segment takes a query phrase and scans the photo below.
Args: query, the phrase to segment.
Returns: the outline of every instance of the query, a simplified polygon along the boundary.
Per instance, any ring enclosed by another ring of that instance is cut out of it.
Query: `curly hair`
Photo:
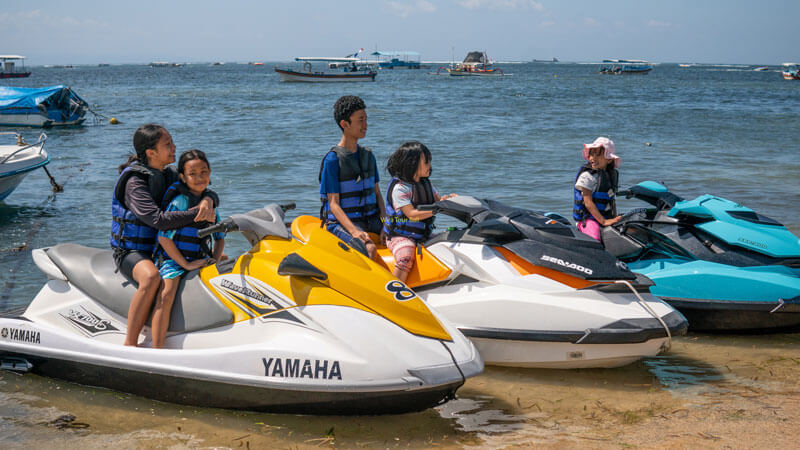
[[[340,123],[342,119],[349,122],[352,114],[359,110],[365,109],[366,107],[364,102],[361,98],[356,96],[347,95],[339,98],[334,105],[334,118],[338,126],[343,130]]]
[[[389,157],[386,168],[390,175],[406,182],[412,182],[421,158],[424,157],[426,162],[430,163],[432,159],[431,153],[427,147],[418,141],[409,141],[404,143]]]

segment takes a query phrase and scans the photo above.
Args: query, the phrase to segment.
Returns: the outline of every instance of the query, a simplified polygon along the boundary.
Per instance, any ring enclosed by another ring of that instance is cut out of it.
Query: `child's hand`
[[[220,257],[216,260],[217,262],[227,260],[228,258],[228,256],[227,255],[223,253]]]
[[[200,259],[189,262],[188,263],[184,268],[186,271],[190,271],[198,269],[206,266],[212,260],[208,259]]]
[[[603,225],[604,226],[609,226],[614,224],[620,221],[622,217],[623,216],[619,215],[617,217],[610,219],[605,219]]]
[[[440,201],[447,200],[456,196],[458,195],[454,193],[452,193],[441,197],[440,196]]]

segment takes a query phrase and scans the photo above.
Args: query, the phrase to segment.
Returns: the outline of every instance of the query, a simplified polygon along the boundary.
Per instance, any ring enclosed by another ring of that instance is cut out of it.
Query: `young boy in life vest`
[[[580,231],[600,241],[602,227],[611,225],[619,221],[622,216],[617,216],[616,209],[615,196],[618,189],[618,170],[621,160],[615,153],[615,147],[613,141],[605,137],[599,137],[591,144],[584,144],[582,155],[587,162],[579,169],[574,187],[573,217],[576,221],[577,227]]]
[[[377,259],[377,248],[368,233],[380,234],[382,230],[382,219],[385,214],[384,205],[379,188],[379,175],[375,157],[369,148],[358,145],[358,140],[365,137],[367,129],[367,116],[363,100],[356,96],[343,96],[337,100],[334,106],[334,118],[342,133],[339,143],[328,152],[322,161],[319,175],[321,207],[320,217],[327,229],[349,245],[356,238],[364,243],[370,258]]]

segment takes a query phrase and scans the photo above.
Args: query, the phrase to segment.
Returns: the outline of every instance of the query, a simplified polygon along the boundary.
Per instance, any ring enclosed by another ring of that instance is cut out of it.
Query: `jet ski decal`
[[[3,328],[0,331],[0,337],[10,340],[28,343],[37,344],[41,344],[40,332],[36,331],[12,328]]]
[[[110,319],[106,319],[102,318],[81,305],[80,309],[69,308],[67,314],[61,313],[58,314],[85,334],[92,337],[103,334],[115,332],[121,332],[119,328],[115,327],[112,323]]]
[[[541,260],[557,264],[563,267],[571,269],[591,275],[593,274],[593,270],[564,260],[546,255],[542,255]]]
[[[306,359],[301,363],[301,359],[295,358],[262,358],[265,370],[264,376],[288,378],[333,379],[343,380],[339,361],[335,360],[331,361],[327,360],[314,360],[313,367],[310,359]]]
[[[289,301],[280,299],[270,290],[269,291],[250,277],[237,275],[232,279],[222,276],[210,280],[210,283],[217,291],[251,317],[260,316],[295,305]],[[239,280],[243,280],[245,285],[240,284]]]
[[[402,282],[397,280],[393,280],[386,284],[385,288],[388,292],[393,293],[394,297],[397,301],[407,301],[412,299],[416,297],[416,294]]]

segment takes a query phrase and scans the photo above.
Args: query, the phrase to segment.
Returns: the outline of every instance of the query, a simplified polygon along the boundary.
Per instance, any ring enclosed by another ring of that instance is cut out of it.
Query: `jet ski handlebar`
[[[263,208],[251,211],[245,214],[235,214],[218,223],[206,228],[198,230],[198,237],[203,238],[217,232],[227,233],[233,231],[241,231],[253,246],[261,239],[267,236],[275,236],[288,239],[289,235],[286,226],[283,222],[285,212],[291,210],[295,209],[296,205],[294,202],[280,204],[272,204],[268,205]]]
[[[219,232],[227,233],[231,231],[238,231],[238,226],[234,223],[232,219],[228,218],[220,222],[209,227],[198,230],[197,234],[199,238],[204,238],[214,233]]]

